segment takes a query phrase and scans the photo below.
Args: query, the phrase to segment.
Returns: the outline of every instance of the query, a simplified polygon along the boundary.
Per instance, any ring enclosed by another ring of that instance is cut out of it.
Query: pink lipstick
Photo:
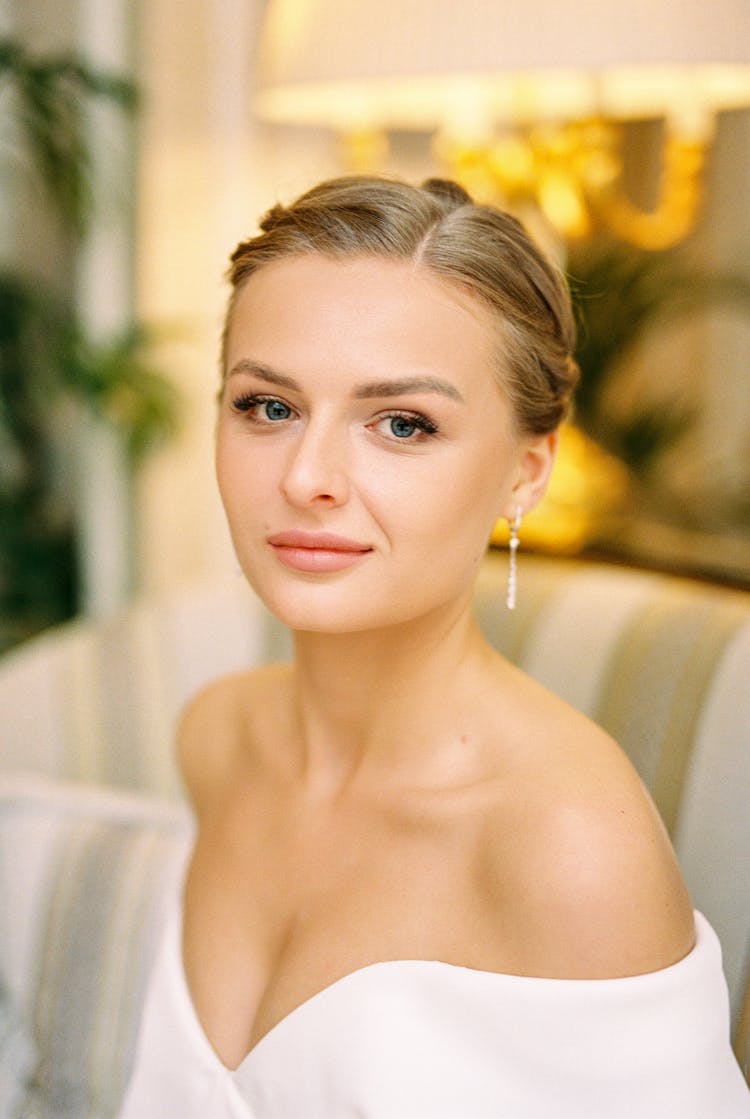
[[[343,570],[357,563],[373,550],[367,545],[335,534],[291,530],[268,536],[268,543],[280,561],[289,568],[310,573],[329,573]]]

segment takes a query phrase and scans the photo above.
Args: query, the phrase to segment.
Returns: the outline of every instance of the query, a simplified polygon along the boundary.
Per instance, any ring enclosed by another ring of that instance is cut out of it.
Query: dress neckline
[[[685,957],[662,969],[633,976],[598,979],[572,979],[522,975],[484,970],[438,960],[411,958],[376,961],[353,969],[306,998],[270,1027],[252,1046],[237,1066],[231,1067],[224,1062],[209,1039],[200,1021],[186,976],[182,946],[183,923],[180,905],[173,921],[171,954],[174,962],[175,976],[186,1015],[197,1043],[213,1066],[229,1077],[240,1077],[244,1071],[254,1064],[279,1036],[284,1034],[298,1018],[303,1016],[314,1006],[338,997],[346,989],[369,981],[374,974],[382,970],[414,969],[458,977],[463,976],[495,986],[564,993],[572,989],[611,991],[623,984],[634,985],[662,980],[668,982],[681,976],[682,971],[692,966],[699,954],[703,955],[711,938],[717,940],[710,925],[699,911],[695,911],[696,938],[693,948]]]

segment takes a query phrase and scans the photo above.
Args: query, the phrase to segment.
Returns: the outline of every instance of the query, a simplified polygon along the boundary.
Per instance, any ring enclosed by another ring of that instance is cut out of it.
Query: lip
[[[296,570],[311,573],[324,573],[340,571],[352,566],[359,562],[372,551],[371,547],[360,542],[334,534],[326,533],[314,533],[297,530],[290,530],[268,536],[267,542],[279,560],[286,566]]]
[[[274,546],[346,552],[366,552],[371,550],[368,545],[334,534],[326,533],[315,533],[298,530],[290,530],[269,536],[267,541]]]

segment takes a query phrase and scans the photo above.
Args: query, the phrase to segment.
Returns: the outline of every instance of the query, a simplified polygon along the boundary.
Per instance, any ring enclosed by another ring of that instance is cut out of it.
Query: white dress
[[[203,1033],[188,992],[181,956],[181,918],[178,911],[170,920],[150,980],[132,1077],[120,1119],[503,1119],[750,1119],[750,1095],[729,1046],[727,994],[717,937],[703,916],[696,913],[697,943],[687,958],[661,971],[628,979],[562,980],[496,974],[438,962],[411,960],[371,964],[344,977],[300,1005],[263,1037],[234,1072],[223,1065]]]

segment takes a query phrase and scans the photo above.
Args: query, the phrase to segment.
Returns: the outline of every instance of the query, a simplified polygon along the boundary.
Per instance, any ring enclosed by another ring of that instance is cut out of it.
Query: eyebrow
[[[381,381],[369,383],[359,386],[354,393],[355,397],[359,399],[377,398],[404,395],[412,393],[429,392],[438,393],[456,401],[463,403],[463,398],[457,388],[450,383],[439,378],[430,376]]]
[[[459,391],[453,384],[438,377],[428,376],[369,382],[356,387],[353,394],[356,399],[376,399],[425,392],[437,393],[463,404],[464,399]],[[278,372],[263,364],[246,359],[242,359],[236,363],[228,373],[228,377],[240,373],[253,375],[268,383],[294,391],[301,392],[301,387],[292,377]]]
[[[265,365],[245,359],[241,359],[228,371],[227,378],[237,374],[249,374],[269,383],[295,391],[301,391],[299,384],[291,377],[277,372]]]

